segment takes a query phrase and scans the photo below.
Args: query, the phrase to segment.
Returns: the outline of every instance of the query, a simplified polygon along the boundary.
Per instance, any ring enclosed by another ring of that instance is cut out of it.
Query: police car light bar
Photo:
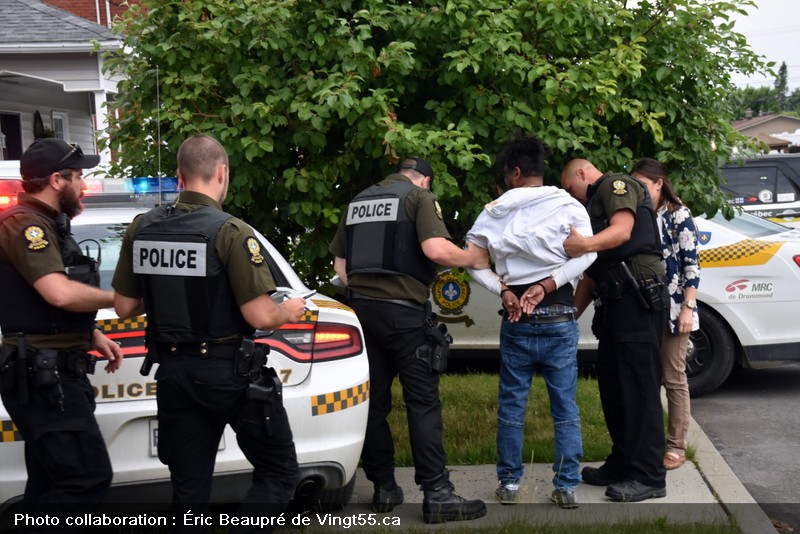
[[[22,182],[18,179],[4,179],[0,181],[0,211],[7,209],[17,204],[18,193],[23,192]]]

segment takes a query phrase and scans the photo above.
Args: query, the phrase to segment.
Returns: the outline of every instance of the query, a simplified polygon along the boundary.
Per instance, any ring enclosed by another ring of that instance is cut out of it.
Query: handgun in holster
[[[430,301],[425,303],[424,311],[425,315],[425,324],[424,328],[427,340],[427,343],[417,348],[414,356],[428,362],[429,370],[433,373],[443,373],[447,368],[450,343],[454,342],[452,336],[447,332],[447,328],[445,324],[436,325],[436,314],[432,312]]]
[[[139,371],[141,376],[149,376],[153,364],[159,362],[159,356],[154,341],[155,337],[152,332],[149,322],[145,329],[145,340],[146,354]]]
[[[255,381],[250,383],[247,390],[247,398],[251,401],[261,404],[262,408],[262,415],[268,434],[273,433],[273,423],[283,406],[282,393],[282,383],[275,370],[271,367],[261,366],[258,377]]]

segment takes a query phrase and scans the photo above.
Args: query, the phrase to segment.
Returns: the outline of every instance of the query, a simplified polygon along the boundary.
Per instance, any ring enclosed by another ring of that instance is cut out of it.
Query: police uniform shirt
[[[603,176],[594,193],[594,200],[591,204],[590,218],[604,218],[610,220],[615,212],[625,209],[635,214],[639,205],[646,200],[645,190],[633,177],[620,173],[611,173]],[[660,254],[637,254],[629,263],[629,267],[635,275],[651,276],[655,273],[664,273],[664,267]],[[624,276],[620,273],[614,273],[616,279]]]
[[[410,276],[393,275],[374,273],[356,273],[348,278],[348,288],[371,297],[412,300],[422,303],[428,300],[430,288]],[[405,207],[408,217],[415,222],[419,242],[436,237],[452,239],[443,221],[441,210],[432,192],[424,188],[416,187],[406,197]],[[336,256],[345,258],[347,249],[347,234],[343,216],[333,241],[329,247],[329,251]],[[401,174],[391,174],[377,185],[387,185],[401,181],[412,182],[409,178]],[[373,246],[369,242],[357,246]]]
[[[224,222],[217,235],[215,246],[220,259],[226,270],[236,301],[240,306],[261,295],[275,291],[275,286],[265,257],[266,251],[262,249],[256,249],[249,245],[255,237],[253,230],[242,220],[232,217]],[[111,286],[120,294],[130,298],[143,298],[137,276],[133,271],[133,241],[140,218],[136,218],[128,227],[124,236],[119,259]],[[206,195],[191,191],[184,191],[180,193],[176,209],[180,211],[191,211],[204,206],[209,206],[222,211],[220,204]]]
[[[43,276],[57,272],[65,273],[61,249],[58,238],[58,234],[53,221],[58,214],[57,210],[26,193],[20,193],[18,198],[19,204],[34,209],[37,213],[24,212],[8,217],[0,226],[0,261],[9,262],[31,286]],[[86,333],[62,333],[50,335],[26,335],[26,342],[30,348],[49,348],[61,350],[74,349],[89,350],[91,346],[91,331]],[[3,343],[16,344],[15,338],[8,333]]]

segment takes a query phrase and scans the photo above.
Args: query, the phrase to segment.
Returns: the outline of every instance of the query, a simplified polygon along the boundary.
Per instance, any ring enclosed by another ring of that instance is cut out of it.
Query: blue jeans
[[[499,458],[497,465],[498,478],[502,484],[518,483],[523,474],[522,458],[524,417],[534,372],[538,368],[547,386],[555,433],[555,455],[553,484],[557,488],[573,492],[581,480],[579,469],[579,460],[582,454],[582,440],[579,411],[576,403],[578,326],[576,321],[548,324],[511,323],[504,319],[502,323],[500,344],[501,360],[499,385],[497,446]]]

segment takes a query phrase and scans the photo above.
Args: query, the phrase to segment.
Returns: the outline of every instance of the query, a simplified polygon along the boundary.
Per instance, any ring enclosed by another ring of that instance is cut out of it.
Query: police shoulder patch
[[[442,210],[437,200],[434,200],[435,210],[436,210],[436,214],[440,220],[443,220],[443,217]]]
[[[32,225],[27,227],[23,230],[23,234],[28,243],[28,249],[34,251],[42,251],[50,246],[50,242],[44,238],[46,237],[44,230],[40,226]]]
[[[612,184],[613,189],[612,193],[616,195],[621,195],[619,196],[625,195],[628,193],[625,180],[614,180]]]
[[[251,236],[246,238],[244,244],[245,248],[250,255],[250,261],[255,265],[262,265],[265,259],[261,252],[261,245],[258,240],[254,237]]]

